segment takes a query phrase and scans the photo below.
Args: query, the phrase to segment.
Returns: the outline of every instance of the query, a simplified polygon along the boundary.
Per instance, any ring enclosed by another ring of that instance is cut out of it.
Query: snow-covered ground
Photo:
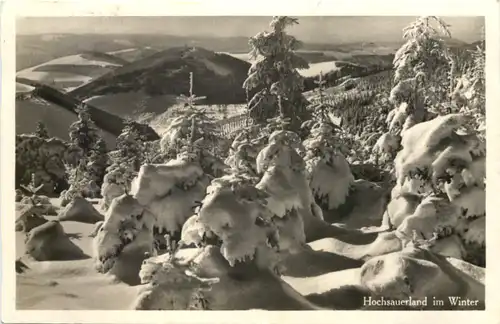
[[[333,72],[341,69],[336,65],[336,61],[330,61],[326,62],[314,63],[310,64],[308,69],[300,70],[297,71],[303,76],[306,77],[310,77],[317,76],[321,73],[325,74],[329,72]]]
[[[34,90],[34,87],[17,82],[16,83],[16,94],[24,93],[28,93]]]
[[[107,53],[109,54],[120,58],[125,60],[129,62],[132,62],[137,60],[148,56],[153,54],[157,52],[157,50],[151,47],[147,46],[146,47],[140,48],[126,48],[126,49],[109,52]]]

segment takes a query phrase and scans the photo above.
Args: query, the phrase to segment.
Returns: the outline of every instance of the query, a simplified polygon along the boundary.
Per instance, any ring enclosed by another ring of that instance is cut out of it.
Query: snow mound
[[[464,246],[461,239],[458,235],[451,235],[438,240],[430,247],[430,250],[435,253],[439,254],[443,256],[454,258],[459,260],[463,259],[466,253]]]
[[[377,295],[392,299],[406,300],[410,297],[415,300],[422,300],[435,297],[440,299],[447,300],[446,296],[454,296],[475,299],[484,303],[484,285],[452,266],[446,259],[427,250],[408,248],[400,252],[392,253],[374,258],[366,262],[361,269],[361,284]]]
[[[65,233],[61,224],[57,221],[49,221],[31,230],[27,236],[26,241],[26,253],[38,261],[52,261],[75,260],[87,258],[83,251],[76,245],[75,245]]]
[[[93,224],[104,220],[104,218],[94,207],[89,201],[84,198],[80,197],[74,197],[72,201],[67,205],[63,209],[58,216],[59,221],[73,221],[85,223],[89,223]]]

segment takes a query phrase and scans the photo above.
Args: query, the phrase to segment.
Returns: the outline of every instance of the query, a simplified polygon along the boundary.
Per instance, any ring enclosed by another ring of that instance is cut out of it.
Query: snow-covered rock
[[[76,244],[75,245],[65,233],[63,228],[59,222],[55,221],[49,221],[32,229],[27,236],[26,241],[26,253],[38,261],[53,261],[74,260],[83,259],[87,257],[81,249]]]

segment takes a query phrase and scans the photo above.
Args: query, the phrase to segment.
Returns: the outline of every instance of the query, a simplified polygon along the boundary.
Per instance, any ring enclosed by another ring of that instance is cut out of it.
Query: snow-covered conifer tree
[[[160,148],[162,153],[166,159],[175,159],[180,156],[199,161],[204,171],[214,176],[218,176],[224,168],[222,161],[210,150],[217,141],[217,136],[213,120],[207,115],[205,109],[196,107],[196,102],[205,98],[196,96],[193,91],[193,73],[190,73],[190,92],[188,96],[181,95],[179,99],[183,100],[185,109],[182,115],[172,120],[172,121],[163,134],[160,143]]]
[[[243,86],[246,90],[257,90],[249,104],[250,116],[258,123],[264,123],[269,119],[277,116],[280,108],[285,117],[290,119],[290,127],[294,130],[299,130],[302,123],[310,118],[306,107],[308,103],[302,93],[303,85],[303,78],[295,69],[306,69],[310,66],[306,61],[293,52],[301,47],[301,42],[285,32],[286,27],[298,24],[298,19],[285,16],[274,16],[269,27],[273,29],[269,32],[262,32],[251,38],[249,42],[252,48],[250,54],[255,61],[249,69],[248,76]]]
[[[92,150],[90,154],[89,159],[87,166],[92,179],[96,182],[97,186],[101,187],[105,173],[106,173],[106,169],[109,165],[109,161],[108,150],[105,141],[101,138],[99,138]]]
[[[45,124],[41,121],[38,121],[37,124],[36,128],[35,135],[43,139],[48,139],[49,137],[48,131]]]
[[[448,87],[444,86],[448,81],[450,66],[450,57],[444,37],[451,37],[447,24],[437,16],[423,16],[403,29],[403,38],[407,40],[396,53],[393,63],[394,69],[394,80],[395,84],[390,93],[390,101],[395,107],[388,115],[386,120],[389,127],[389,132],[384,134],[376,144],[378,154],[393,157],[395,152],[390,150],[398,149],[401,135],[412,126],[419,123],[430,119],[441,111],[441,104],[448,97],[449,91]],[[433,27],[433,23],[437,24],[437,28]]]
[[[69,135],[71,143],[77,146],[82,150],[83,156],[87,157],[90,152],[97,142],[99,138],[98,130],[95,124],[90,115],[88,107],[86,105],[82,105],[77,109],[78,115],[78,120],[70,125],[69,131]]]
[[[313,119],[303,124],[303,126],[311,130],[307,138],[303,143],[306,151],[305,160],[309,178],[309,183],[316,200],[322,204],[326,209],[333,209],[344,203],[354,179],[347,161],[343,153],[347,152],[347,148],[344,147],[340,136],[341,131],[340,127],[334,124],[329,116],[329,112],[332,107],[325,101],[324,88],[325,83],[320,73],[318,83],[318,95],[313,101],[310,108],[313,112]]]

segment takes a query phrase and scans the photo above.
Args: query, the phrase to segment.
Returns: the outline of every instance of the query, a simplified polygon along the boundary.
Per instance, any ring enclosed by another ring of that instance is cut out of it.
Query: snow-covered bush
[[[408,236],[413,231],[427,239],[434,231],[440,237],[457,233],[461,238],[467,250],[467,245],[474,244],[484,249],[484,221],[479,220],[485,217],[485,143],[473,132],[467,131],[470,117],[460,114],[452,114],[444,116],[439,116],[432,120],[418,124],[408,130],[402,137],[402,149],[398,154],[395,160],[395,171],[397,182],[391,196],[395,198],[404,193],[423,194],[427,196],[418,206],[413,214],[404,219],[398,230],[404,232]],[[476,257],[473,253],[483,253],[481,251],[471,252],[469,248],[468,254],[463,258]]]
[[[131,186],[132,181],[136,175],[136,171],[132,168],[130,164],[125,162],[123,163],[114,163],[107,168],[107,172],[103,179],[103,183],[101,187],[101,197],[102,195],[101,208],[106,211],[113,199],[122,195],[129,191]]]
[[[373,147],[372,152],[375,156],[376,164],[386,164],[393,161],[400,147],[401,136],[393,133],[387,132],[380,136],[377,141]]]
[[[144,208],[131,196],[124,194],[114,199],[105,216],[104,222],[97,233],[93,241],[93,255],[96,268],[99,272],[112,274],[121,280],[126,282],[139,284],[139,273],[142,262],[147,254],[151,255],[155,254],[154,243],[153,228],[155,221],[151,216],[146,213]]]
[[[484,42],[482,45],[477,47],[475,51],[472,52],[472,66],[465,71],[457,81],[456,85],[452,92],[451,96],[455,105],[459,107],[461,113],[471,116],[472,128],[479,132],[479,135],[482,140],[486,140],[486,136],[485,95],[485,57]]]
[[[306,108],[308,103],[302,93],[303,85],[303,78],[295,69],[306,69],[310,66],[305,60],[293,52],[300,48],[301,44],[295,37],[286,34],[285,28],[299,23],[298,19],[285,16],[274,16],[270,25],[272,31],[259,33],[250,39],[249,43],[251,47],[250,56],[255,60],[248,72],[248,77],[242,86],[249,91],[255,90],[257,91],[250,100],[248,106],[251,117],[258,123],[263,123],[281,113],[290,120],[290,128],[298,132],[301,124],[310,118]]]
[[[50,200],[48,196],[40,195],[39,193],[43,188],[45,184],[40,184],[39,186],[35,186],[36,182],[35,174],[32,174],[31,182],[26,186],[22,184],[20,185],[18,201],[17,200],[16,208],[20,208],[25,211],[23,211],[20,219],[26,219],[31,220],[39,218],[43,218],[43,215],[57,215],[57,210]]]
[[[27,185],[32,179],[32,174],[35,174],[35,180],[36,186],[43,184],[43,187],[39,193],[50,194],[63,190],[67,185],[65,165],[79,159],[81,155],[78,150],[72,150],[68,144],[61,140],[55,138],[45,139],[29,134],[16,135],[16,185],[24,184]]]
[[[233,172],[242,173],[248,173],[253,175],[257,175],[257,168],[256,161],[258,154],[262,148],[266,145],[267,139],[266,135],[261,132],[258,132],[258,127],[249,127],[242,130],[234,139],[231,145],[228,156],[224,162]]]
[[[407,102],[411,105],[413,104],[408,99],[416,95],[418,90],[422,90],[425,97],[430,100],[431,105],[437,102],[442,102],[446,97],[449,92],[449,88],[445,83],[436,88],[433,82],[438,80],[443,77],[447,80],[447,76],[450,68],[449,62],[450,58],[449,52],[444,38],[451,38],[448,26],[441,18],[434,16],[423,16],[403,29],[403,37],[406,41],[396,53],[393,62],[395,70],[395,76],[396,88],[401,85],[401,91],[393,90],[394,94],[393,99],[399,97],[404,99],[395,101],[396,106],[402,102]],[[415,84],[418,79],[408,83],[420,88],[402,86],[405,80],[415,79],[418,76],[423,76],[426,82],[425,83]],[[436,91],[444,92],[439,97]]]
[[[78,166],[72,167],[66,164],[66,170],[68,177],[68,184],[70,185],[68,189],[63,191],[60,195],[61,201],[61,206],[65,206],[76,197],[85,198],[97,198],[99,194],[100,190],[96,183],[92,178],[87,168],[86,160],[82,160]]]
[[[160,233],[167,233],[171,235],[179,235],[184,223],[193,213],[192,209],[196,202],[202,200],[210,180],[196,159],[189,159],[189,156],[180,156],[178,159],[172,160],[165,164],[146,164],[141,167],[137,176],[134,180],[132,186],[131,193],[139,203],[146,207],[146,213],[151,214],[155,220],[155,226]]]
[[[139,134],[139,133],[134,127],[132,121],[127,121],[124,128],[122,129],[121,134],[117,137],[116,142],[116,148],[113,154],[110,156],[112,163],[128,163],[133,170],[138,171],[143,161],[144,155],[143,157],[144,144],[145,138]]]
[[[274,216],[278,217],[285,222],[289,221],[296,224],[292,226],[295,232],[299,232],[298,228],[309,222],[314,218],[320,221],[324,218],[321,208],[316,203],[307,176],[306,165],[303,159],[296,150],[302,146],[297,134],[289,131],[277,131],[269,140],[269,144],[260,152],[257,158],[257,171],[263,176],[256,187],[270,195],[267,199],[267,206]],[[308,229],[304,227],[306,234]],[[300,216],[296,219],[296,215]]]
[[[197,215],[193,216],[184,226],[182,240],[186,244],[204,245],[203,237],[216,236],[221,242],[221,253],[232,267],[239,263],[255,263],[259,269],[274,269],[278,262],[278,249],[279,239],[277,227],[272,220],[272,214],[266,207],[266,194],[255,188],[250,178],[235,174],[212,180],[211,184],[207,189],[207,194],[201,203]]]

